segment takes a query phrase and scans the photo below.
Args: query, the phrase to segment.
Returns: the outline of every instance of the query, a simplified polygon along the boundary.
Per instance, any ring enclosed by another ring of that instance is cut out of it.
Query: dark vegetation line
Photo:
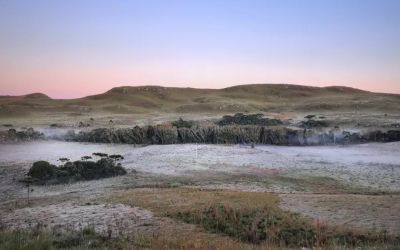
[[[169,125],[163,125],[128,128],[121,129],[99,128],[88,132],[72,133],[67,136],[66,140],[89,142],[114,143],[143,144],[166,144],[189,143],[224,144],[234,144],[243,143],[281,145],[315,145],[338,144],[360,143],[367,142],[381,142],[400,141],[400,131],[394,130],[390,130],[386,132],[376,131],[368,132],[363,134],[355,132],[340,131],[338,127],[327,130],[328,124],[321,116],[317,120],[315,115],[310,115],[306,116],[304,121],[300,122],[297,128],[290,128],[283,126],[283,121],[276,119],[264,118],[262,114],[248,114],[238,113],[232,116],[226,115],[212,125],[204,125],[196,124],[192,121],[186,121],[181,118],[173,122]]]
[[[169,144],[192,143],[219,144],[230,144],[249,143],[279,145],[294,145],[292,146],[311,145],[346,144],[372,142],[387,142],[400,141],[400,130],[391,130],[384,132],[377,130],[364,133],[358,132],[338,131],[332,130],[328,132],[321,132],[309,129],[294,129],[282,127],[271,127],[256,125],[232,125],[220,126],[216,125],[204,126],[193,126],[192,128],[161,125],[149,126],[129,128],[100,128],[89,131],[82,131],[78,133],[70,133],[64,138],[68,141],[108,143],[147,144]]]
[[[245,143],[279,145],[291,145],[295,146],[308,145],[351,144],[370,142],[387,142],[400,141],[400,130],[353,132],[343,131],[336,127],[329,127],[329,123],[322,116],[309,115],[302,121],[298,124],[285,124],[281,120],[266,118],[261,114],[248,114],[238,113],[232,116],[226,115],[214,123],[207,124],[179,119],[168,124],[128,128],[97,128],[89,131],[87,130],[76,133],[72,130],[65,134],[65,136],[54,138],[70,141],[108,143],[147,144],[166,144],[193,143],[216,144],[236,144]],[[0,134],[0,141],[27,141],[31,140],[46,139],[45,135],[30,128],[24,131],[17,131],[14,129],[9,129],[5,136]]]

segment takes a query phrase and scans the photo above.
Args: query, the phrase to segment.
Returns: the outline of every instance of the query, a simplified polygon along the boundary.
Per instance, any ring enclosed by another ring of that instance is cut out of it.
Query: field
[[[201,124],[213,124],[223,116],[241,112],[246,114],[262,113],[265,117],[279,119],[284,127],[297,127],[310,114],[327,123],[327,128],[353,131],[396,130],[400,123],[400,96],[374,93],[342,87],[317,88],[292,85],[248,85],[218,90],[204,89],[149,87],[120,87],[99,95],[71,100],[54,100],[42,94],[0,98],[0,132],[6,133],[10,129],[24,131],[30,127],[45,134],[41,140],[0,141],[0,249],[55,249],[62,248],[85,249],[351,249],[398,249],[400,245],[400,160],[399,154],[400,142],[305,146],[285,146],[253,144],[201,144],[141,145],[66,141],[54,135],[64,135],[69,129],[76,132],[102,128],[114,129],[157,124],[169,126],[180,117]],[[66,159],[70,162],[83,161],[82,156],[93,156],[99,152],[109,155],[120,155],[124,158],[118,161],[128,174],[101,179],[42,185],[27,183],[26,174],[35,161],[43,160],[58,166]]]

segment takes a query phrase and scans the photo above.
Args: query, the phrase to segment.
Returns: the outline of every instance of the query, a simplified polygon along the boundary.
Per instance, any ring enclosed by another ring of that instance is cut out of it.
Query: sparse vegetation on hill
[[[65,100],[52,99],[42,94],[35,94],[24,96],[6,96],[0,99],[0,117],[21,116],[31,115],[42,112],[53,113],[71,112],[82,114],[90,113],[92,115],[97,113],[116,114],[131,114],[147,112],[158,112],[175,113],[179,112],[192,113],[204,113],[223,114],[227,112],[243,112],[298,111],[305,112],[321,110],[338,111],[370,110],[387,112],[400,111],[400,95],[381,94],[343,87],[329,87],[323,88],[281,84],[256,84],[254,85],[243,85],[220,89],[171,88],[158,86],[118,87],[104,93],[77,99]]]

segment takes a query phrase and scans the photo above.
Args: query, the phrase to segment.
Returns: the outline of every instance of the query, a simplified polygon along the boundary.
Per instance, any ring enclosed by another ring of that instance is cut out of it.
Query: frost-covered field
[[[357,145],[337,146],[295,147],[256,145],[254,149],[247,145],[198,145],[194,144],[137,146],[118,144],[103,144],[49,141],[32,142],[0,145],[0,214],[4,215],[3,222],[12,226],[19,226],[21,221],[40,215],[46,215],[45,211],[52,211],[57,225],[64,222],[57,217],[66,218],[72,221],[76,218],[72,215],[56,214],[62,204],[72,204],[80,211],[90,211],[83,216],[97,212],[97,206],[85,206],[86,202],[111,195],[120,188],[132,187],[160,187],[157,185],[198,187],[210,189],[228,189],[242,191],[266,191],[279,193],[283,208],[334,223],[371,228],[387,229],[397,233],[396,225],[400,222],[397,214],[400,185],[400,142],[392,143],[377,143]],[[17,180],[22,178],[34,161],[46,160],[59,165],[58,158],[65,157],[74,160],[79,160],[81,156],[90,155],[95,152],[124,155],[122,165],[128,169],[128,175],[104,179],[62,185],[36,186],[30,196],[34,200],[31,208],[17,209],[21,205],[25,207],[26,187]],[[371,208],[363,213],[356,212],[367,204]],[[105,216],[113,216],[114,210],[104,210]],[[48,223],[48,216],[41,216],[40,223]],[[377,190],[390,193],[382,195],[375,195]],[[136,231],[142,227],[138,224]],[[105,226],[100,223],[99,229]]]
[[[121,163],[129,170],[135,170],[154,175],[189,176],[193,174],[204,173],[210,174],[215,173],[250,173],[265,169],[281,173],[293,177],[315,176],[320,177],[328,177],[363,187],[368,187],[388,191],[400,191],[400,143],[376,143],[357,145],[335,146],[295,147],[257,145],[254,149],[248,146],[240,145],[197,145],[193,144],[175,145],[153,145],[144,147],[129,145],[81,143],[53,141],[43,141],[17,144],[3,144],[0,148],[0,165],[20,165],[28,168],[35,160],[47,160],[56,164],[59,157],[66,157],[77,161],[81,156],[90,155],[95,152],[102,152],[110,154],[122,154],[125,158]]]

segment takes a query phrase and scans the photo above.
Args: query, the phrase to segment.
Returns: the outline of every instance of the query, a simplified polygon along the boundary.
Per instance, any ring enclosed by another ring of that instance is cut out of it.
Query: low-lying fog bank
[[[400,147],[400,142],[388,143],[372,143],[357,145],[333,146],[296,147],[265,145],[257,145],[253,148],[242,145],[199,145],[193,144],[177,145],[163,145],[137,146],[125,144],[104,144],[52,141],[40,141],[34,142],[3,144],[0,148],[0,164],[4,166],[9,165],[22,165],[27,168],[36,160],[46,160],[56,165],[59,158],[64,157],[74,160],[79,160],[82,155],[90,155],[95,152],[102,152],[110,154],[120,154],[125,157],[121,164],[129,171],[135,170],[155,175],[186,176],[196,176],[204,174],[208,176],[219,175],[245,174],[246,175],[257,174],[264,170],[283,175],[287,178],[304,178],[308,177],[331,178],[353,185],[387,191],[400,191],[400,155],[397,151]],[[269,177],[265,177],[267,182]]]

